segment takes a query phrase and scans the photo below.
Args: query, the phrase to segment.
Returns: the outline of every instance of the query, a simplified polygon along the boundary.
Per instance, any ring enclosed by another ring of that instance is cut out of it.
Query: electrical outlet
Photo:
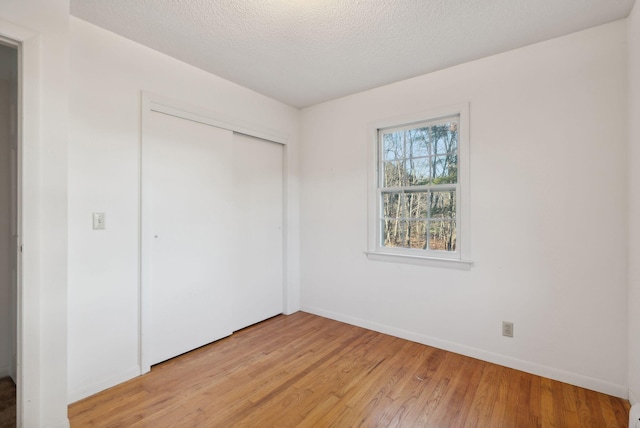
[[[502,324],[502,335],[506,337],[513,337],[514,333],[514,324],[511,322],[503,321]]]
[[[105,229],[105,213],[101,213],[95,212],[93,214],[93,229],[96,230],[101,230]]]

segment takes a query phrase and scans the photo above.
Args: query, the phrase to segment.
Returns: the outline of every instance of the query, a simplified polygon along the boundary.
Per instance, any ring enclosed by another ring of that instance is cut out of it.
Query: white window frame
[[[369,260],[413,264],[437,267],[444,267],[468,270],[472,264],[469,252],[470,233],[469,226],[470,213],[469,194],[470,187],[469,180],[470,171],[469,154],[469,103],[442,107],[407,115],[382,120],[371,123],[369,127],[369,143],[368,246],[366,253]],[[380,183],[381,147],[379,141],[379,131],[408,129],[429,122],[433,122],[453,116],[459,116],[458,155],[458,182],[456,186],[456,252],[386,247],[382,246],[381,213],[381,188]]]

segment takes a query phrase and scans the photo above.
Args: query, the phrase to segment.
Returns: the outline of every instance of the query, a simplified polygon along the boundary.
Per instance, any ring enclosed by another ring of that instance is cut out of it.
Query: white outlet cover
[[[94,212],[93,215],[93,229],[96,230],[101,230],[105,229],[105,213]]]
[[[512,338],[514,334],[514,326],[513,322],[503,321],[502,324],[502,334],[503,336]]]

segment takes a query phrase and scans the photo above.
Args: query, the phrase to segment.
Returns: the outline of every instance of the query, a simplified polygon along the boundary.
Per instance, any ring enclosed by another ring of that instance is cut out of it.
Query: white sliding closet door
[[[150,285],[149,290],[150,328],[148,340],[150,364],[158,363],[231,334],[233,330],[232,315],[234,273],[234,207],[233,200],[241,195],[232,190],[233,181],[232,156],[233,133],[227,130],[161,113],[151,112],[143,147],[143,253],[147,254],[143,260]]]
[[[234,213],[236,228],[233,245],[236,250],[235,293],[235,300],[233,313],[234,331],[281,313],[283,309],[283,145],[239,134],[233,134],[233,184],[235,203]]]

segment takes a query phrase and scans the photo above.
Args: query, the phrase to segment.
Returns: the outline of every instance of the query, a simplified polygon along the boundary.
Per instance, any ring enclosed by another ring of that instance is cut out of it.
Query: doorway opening
[[[17,363],[18,335],[18,280],[19,276],[18,229],[19,196],[18,185],[18,144],[19,138],[18,113],[19,86],[18,77],[18,46],[0,38],[0,426],[16,426],[16,384],[19,384]]]

